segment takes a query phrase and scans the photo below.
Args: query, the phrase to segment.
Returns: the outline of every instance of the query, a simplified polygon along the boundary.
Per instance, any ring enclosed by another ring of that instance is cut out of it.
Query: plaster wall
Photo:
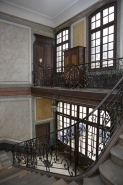
[[[14,23],[1,20],[0,21],[0,84],[30,84],[31,82],[31,62],[30,58],[31,48],[31,35],[30,28],[28,27],[17,24]]]
[[[0,138],[7,138],[19,141],[22,141],[30,139],[32,136],[32,130],[31,111],[31,98],[13,98],[11,99],[0,99]]]

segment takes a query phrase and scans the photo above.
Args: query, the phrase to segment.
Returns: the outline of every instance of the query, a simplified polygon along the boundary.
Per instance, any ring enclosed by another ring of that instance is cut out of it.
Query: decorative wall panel
[[[32,137],[32,132],[31,115],[31,98],[18,98],[14,99],[4,99],[0,100],[0,137],[2,138],[6,138],[22,141],[29,139]]]
[[[73,26],[73,47],[80,46],[84,46],[84,21],[82,21],[78,23]]]
[[[52,104],[52,100],[51,99],[39,98],[37,99],[36,100],[36,120],[38,120],[52,117],[52,109],[51,108]]]
[[[31,82],[31,59],[30,61],[31,53],[31,32],[29,27],[24,26],[1,20],[0,21],[0,84],[30,84]]]

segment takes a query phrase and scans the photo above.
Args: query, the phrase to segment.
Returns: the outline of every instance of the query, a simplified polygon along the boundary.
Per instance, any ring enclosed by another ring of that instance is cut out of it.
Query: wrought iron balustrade
[[[92,168],[102,155],[106,148],[109,144],[112,138],[113,138],[117,131],[123,123],[123,76],[119,81],[114,87],[101,102],[97,107],[84,118],[78,121],[73,125],[67,127],[63,129],[57,130],[46,135],[44,141],[42,141],[42,136],[25,141],[15,145],[13,149],[14,163],[15,165],[26,166],[32,168],[38,169],[45,170],[56,173],[56,168],[58,173],[60,173],[72,176],[76,176],[81,174]],[[115,89],[115,94],[113,93]]]
[[[63,71],[57,72],[53,69],[47,65],[46,67],[41,69],[42,70],[34,71],[33,72],[33,85],[36,86],[41,86],[56,87],[60,87],[79,88],[113,88],[113,87],[120,79],[123,75],[123,58],[116,58],[112,59],[109,59],[101,61],[95,61],[97,62],[83,64],[70,66],[64,67]],[[107,69],[106,65],[104,65],[108,60],[109,64],[111,62],[111,67],[108,67]],[[100,66],[101,66],[105,66],[101,69]],[[95,66],[96,66],[96,68],[92,67]],[[113,67],[112,65],[113,63],[114,65]]]

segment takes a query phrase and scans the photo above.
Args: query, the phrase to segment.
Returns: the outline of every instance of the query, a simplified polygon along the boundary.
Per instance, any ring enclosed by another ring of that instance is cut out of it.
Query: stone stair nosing
[[[72,182],[67,185],[79,185],[74,181],[72,181]]]

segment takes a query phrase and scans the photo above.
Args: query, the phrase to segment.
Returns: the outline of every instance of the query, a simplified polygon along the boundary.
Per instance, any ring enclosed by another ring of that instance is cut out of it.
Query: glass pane
[[[108,8],[107,8],[103,10],[103,17],[107,15],[108,15]]]
[[[103,51],[107,51],[107,44],[106,44],[104,45],[103,46]]]
[[[96,27],[99,27],[100,25],[100,20],[96,21]]]
[[[112,42],[114,39],[114,34],[110,34],[112,35],[109,35],[109,42]]]
[[[104,36],[106,37],[103,37],[103,44],[107,43],[108,41],[108,36]]]
[[[66,34],[68,34],[68,30],[66,30]]]
[[[59,33],[59,37],[61,37],[61,33]]]
[[[91,19],[91,22],[94,22],[95,21],[95,17],[94,15]]]
[[[100,51],[100,46],[97,46],[96,49],[96,53],[99,53]]]
[[[95,33],[91,34],[91,40],[94,40],[95,38]]]
[[[113,6],[109,8],[109,14],[113,12],[114,12],[114,6]]]
[[[113,21],[114,19],[114,13],[113,13],[109,15],[109,22]]]
[[[110,26],[109,29],[109,34],[114,33],[114,26]]]
[[[100,62],[96,62],[96,68],[100,68]]]
[[[63,31],[63,36],[65,36],[65,31]]]
[[[96,46],[100,45],[100,39],[97,39],[96,42]]]
[[[95,68],[95,63],[91,63],[91,67],[92,69]]]
[[[96,14],[96,20],[100,19],[100,12]]]
[[[103,18],[103,24],[107,24],[108,22],[108,16],[107,16]]]
[[[91,54],[95,54],[95,47],[93,48],[91,48]]]
[[[57,36],[57,40],[59,37],[59,33]]]
[[[93,41],[91,41],[91,47],[94,47],[95,45],[95,40]]]
[[[108,28],[104,28],[106,29],[103,29],[103,36],[108,35]]]
[[[96,54],[96,61],[100,60],[100,54]]]
[[[91,29],[95,29],[95,22],[91,24]]]
[[[66,40],[68,40],[68,35],[66,35]]]
[[[63,50],[65,50],[65,43],[63,46]]]
[[[115,43],[111,42],[113,43],[109,43],[108,46],[108,50],[110,50],[114,48],[113,45]]]
[[[65,41],[65,35],[63,38],[63,41]]]
[[[66,49],[68,49],[68,43],[66,43]]]
[[[96,32],[96,39],[99,38],[100,38],[100,31]]]
[[[113,66],[113,60],[109,61],[108,62],[108,66]]]
[[[103,52],[103,59],[107,59],[107,52]]]
[[[59,43],[61,43],[61,37],[59,40]]]
[[[112,51],[108,51],[108,58],[113,58],[113,49]]]
[[[106,61],[104,62],[103,63],[103,67],[107,67],[107,61]]]
[[[95,61],[95,55],[91,55],[91,61]]]

